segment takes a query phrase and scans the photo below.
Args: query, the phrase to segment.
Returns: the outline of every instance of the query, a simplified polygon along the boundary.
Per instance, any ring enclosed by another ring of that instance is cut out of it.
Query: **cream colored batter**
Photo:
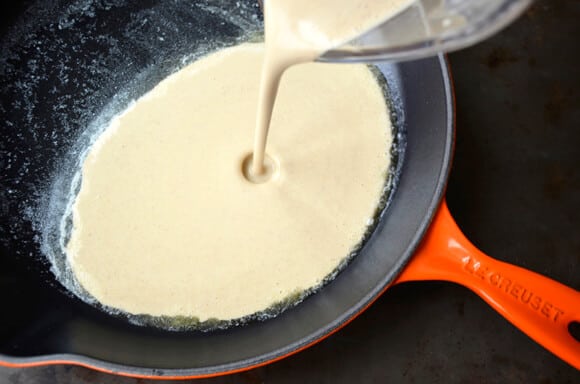
[[[273,174],[268,182],[254,183],[244,177],[243,164],[251,153],[256,116],[256,98],[265,48],[258,44],[229,48],[199,60],[164,81],[115,120],[90,150],[83,164],[81,187],[73,207],[73,229],[67,248],[68,260],[80,284],[102,304],[136,314],[197,316],[200,320],[240,318],[262,310],[294,293],[317,285],[349,254],[362,237],[381,197],[390,159],[388,153],[391,143],[389,115],[381,89],[370,70],[364,65],[302,64],[287,71],[277,99],[268,149]]]

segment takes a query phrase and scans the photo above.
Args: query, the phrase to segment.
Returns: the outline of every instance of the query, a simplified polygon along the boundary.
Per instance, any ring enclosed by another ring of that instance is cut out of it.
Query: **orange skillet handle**
[[[459,229],[450,214],[445,201],[441,206],[419,250],[399,277],[396,282],[423,280],[446,280],[466,286],[477,294],[502,315],[530,337],[556,355],[576,368],[580,370],[580,343],[569,332],[568,327],[571,322],[580,322],[580,292],[540,275],[516,266],[495,260],[485,255],[469,242]]]

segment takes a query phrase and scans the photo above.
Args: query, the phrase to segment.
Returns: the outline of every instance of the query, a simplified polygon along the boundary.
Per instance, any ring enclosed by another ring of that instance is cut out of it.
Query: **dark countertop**
[[[539,0],[519,21],[488,41],[450,56],[457,97],[457,135],[456,154],[448,191],[448,204],[464,233],[486,253],[553,278],[580,290],[580,170],[580,51],[576,40],[580,33],[580,3],[566,0]],[[287,383],[302,382],[325,383],[381,383],[385,382],[434,383],[580,383],[580,372],[557,359],[502,318],[467,289],[447,283],[409,283],[392,288],[369,309],[344,329],[310,349],[271,365],[236,375],[199,381],[195,383]],[[144,384],[150,381],[116,377],[79,367],[57,366],[53,367],[22,369],[0,368],[0,383],[27,384],[85,384],[89,383]]]

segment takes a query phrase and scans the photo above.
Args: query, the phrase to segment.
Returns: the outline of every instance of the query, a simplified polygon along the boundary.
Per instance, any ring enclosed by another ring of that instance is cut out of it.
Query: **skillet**
[[[253,38],[260,32],[260,11],[253,2],[204,1],[182,2],[69,1],[27,2],[15,11],[18,16],[2,33],[2,102],[0,112],[5,122],[0,141],[2,168],[1,179],[0,285],[8,295],[0,335],[0,359],[4,365],[23,366],[68,362],[122,374],[146,377],[199,377],[232,372],[263,364],[299,351],[339,329],[372,303],[392,283],[420,279],[446,279],[464,284],[497,305],[499,311],[544,345],[578,368],[577,342],[568,334],[568,323],[580,319],[578,292],[534,274],[488,259],[466,241],[454,224],[442,199],[450,166],[454,137],[452,88],[447,65],[442,57],[406,63],[377,65],[387,80],[400,139],[397,189],[376,230],[352,263],[332,282],[304,302],[273,319],[209,333],[193,332],[174,333],[136,326],[105,314],[73,297],[55,281],[42,250],[48,196],[53,198],[57,176],[68,170],[66,160],[88,125],[98,117],[109,114],[152,88],[160,79],[203,53]],[[528,293],[533,291],[543,293],[537,306]]]

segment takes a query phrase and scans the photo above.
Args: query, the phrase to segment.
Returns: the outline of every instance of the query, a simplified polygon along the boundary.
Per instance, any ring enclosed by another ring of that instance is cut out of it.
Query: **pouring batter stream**
[[[294,65],[313,61],[327,51],[358,36],[403,10],[411,4],[413,0],[292,0],[264,0],[265,40],[266,47],[261,78],[252,166],[251,171],[256,175],[263,173],[268,130],[274,107],[278,88],[284,71]]]

